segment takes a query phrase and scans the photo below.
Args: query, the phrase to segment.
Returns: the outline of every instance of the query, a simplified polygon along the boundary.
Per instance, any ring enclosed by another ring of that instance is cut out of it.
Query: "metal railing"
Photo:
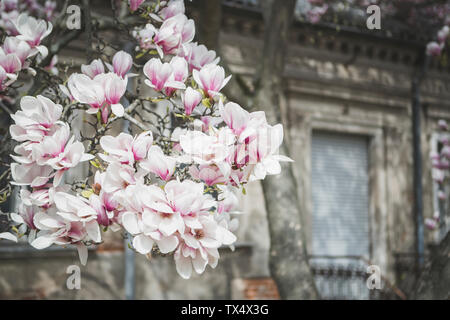
[[[405,299],[404,294],[389,282],[386,278],[381,275],[381,289],[370,289],[367,284],[367,280],[371,274],[367,272],[367,267],[371,264],[363,258],[358,256],[347,256],[343,257],[335,256],[310,256],[310,265],[317,289],[321,299],[330,300],[354,300]]]

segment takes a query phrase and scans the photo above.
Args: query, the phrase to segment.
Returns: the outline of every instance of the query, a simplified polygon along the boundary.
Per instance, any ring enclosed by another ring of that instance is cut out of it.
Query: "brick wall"
[[[276,285],[272,278],[266,277],[264,278],[236,279],[232,283],[232,299],[258,300],[275,300],[280,299],[279,293]]]

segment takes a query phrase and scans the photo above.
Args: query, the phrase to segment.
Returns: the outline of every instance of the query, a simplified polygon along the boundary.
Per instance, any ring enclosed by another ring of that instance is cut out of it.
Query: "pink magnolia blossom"
[[[201,228],[193,229],[191,228],[187,229],[185,233],[181,234],[181,238],[183,241],[178,248],[174,255],[175,262],[177,271],[182,278],[189,279],[193,269],[199,274],[203,273],[207,265],[210,265],[213,269],[217,266],[219,255],[218,249],[222,244],[226,245],[230,245],[235,242],[236,238],[233,234],[221,226],[211,217],[201,217],[200,220]]]
[[[137,31],[133,31],[133,36],[137,39],[139,40],[139,45],[142,49],[146,50],[150,49],[154,47],[153,42],[153,38],[157,30],[156,29],[152,24],[148,24],[142,29]]]
[[[114,163],[109,164],[103,182],[102,188],[106,192],[111,194],[116,193],[118,194],[113,195],[119,197],[128,186],[137,184],[143,182],[143,178],[145,174],[144,170],[139,170],[137,171],[132,167],[128,165],[114,162]]]
[[[14,24],[14,21],[16,21],[19,15],[19,11],[17,10],[6,11],[0,10],[0,27],[4,28],[10,36],[15,36],[19,34]]]
[[[153,38],[153,41],[160,56],[162,57],[166,54],[177,54],[179,50],[183,45],[188,43],[192,41],[194,37],[195,33],[195,25],[193,20],[189,19],[183,14],[178,14],[165,20]]]
[[[161,10],[159,14],[165,20],[170,18],[178,14],[183,14],[185,13],[185,9],[184,0],[172,0],[168,2],[167,6],[162,9]]]
[[[135,161],[139,161],[145,158],[153,142],[152,132],[148,131],[142,133],[134,138],[130,135],[125,133],[120,133],[117,137],[109,136],[103,136],[100,140],[100,144],[104,151],[108,152],[108,155],[99,155],[104,160],[110,162],[120,162],[118,163],[133,165]]]
[[[96,59],[91,62],[91,63],[87,65],[83,64],[81,68],[82,73],[86,75],[92,79],[94,79],[97,75],[105,73],[105,71],[103,63],[101,59]]]
[[[283,140],[283,128],[281,124],[271,126],[267,124],[258,130],[256,139],[249,143],[249,163],[254,164],[254,168],[251,179],[264,179],[268,175],[275,175],[281,173],[281,168],[279,162],[282,161],[292,162],[293,160],[285,156],[278,154],[278,150]]]
[[[189,65],[190,71],[194,70],[199,70],[203,67],[208,64],[212,64],[217,65],[221,59],[218,57],[216,57],[216,52],[213,50],[209,50],[203,45],[199,45],[196,43],[189,43],[185,45],[185,50],[180,51],[179,55],[185,58]]]
[[[189,86],[181,96],[186,115],[191,115],[193,110],[194,110],[202,100],[202,94],[198,91],[190,87]]]
[[[2,11],[8,12],[13,10],[17,10],[18,8],[18,0],[2,0],[0,4],[0,9],[2,9]]]
[[[174,82],[180,85],[181,86],[179,87],[185,88],[184,84],[188,76],[188,66],[186,60],[180,57],[175,56],[171,59],[170,64],[171,66],[173,71],[169,79],[170,82]],[[177,88],[172,87],[168,87],[164,89],[167,96],[171,96],[176,90]]]
[[[111,107],[111,111],[118,117],[122,117],[124,114],[124,108],[120,101],[126,90],[128,81],[126,77],[122,79],[119,75],[109,72],[111,73],[101,74],[96,76],[93,80],[101,83],[103,87],[104,97],[106,101]]]
[[[94,158],[94,156],[86,153],[83,144],[80,142],[75,142],[73,137],[68,140],[70,132],[68,126],[64,126],[52,136],[46,136],[42,142],[43,143],[36,144],[33,148],[33,155],[39,165],[48,165],[57,171],[54,177],[54,184],[55,186],[59,185],[63,176],[64,172],[76,166],[81,162],[85,162]]]
[[[449,26],[445,26],[440,30],[439,29],[438,34],[437,36],[439,43],[441,43],[445,42],[448,36],[449,36],[450,30]]]
[[[15,26],[19,34],[17,37],[18,39],[26,41],[32,48],[36,48],[42,55],[44,58],[48,53],[48,49],[44,46],[40,45],[41,41],[47,36],[51,33],[53,27],[51,23],[43,20],[38,20],[33,17],[29,16],[25,13],[19,15],[19,16],[15,22]]]
[[[199,180],[203,181],[206,185],[211,186],[212,186],[219,183],[224,183],[227,181],[220,170],[217,166],[204,165],[200,165],[198,168],[195,166],[191,166],[189,170],[189,171],[193,178]]]
[[[231,75],[225,78],[225,73],[223,68],[219,66],[212,64],[208,64],[203,67],[200,71],[196,70],[193,70],[193,77],[196,82],[200,88],[204,91],[207,96],[212,98],[219,94],[220,90],[226,85],[231,78]]]
[[[124,78],[127,73],[131,69],[133,61],[131,55],[123,51],[118,51],[114,56],[112,61],[113,65],[113,69],[116,74],[123,78]]]
[[[6,54],[1,49],[0,54],[0,66],[3,68],[6,73],[7,77],[13,80],[15,80],[17,77],[16,73],[21,70],[22,66],[22,64],[19,57],[14,53]]]
[[[4,42],[2,48],[0,48],[0,52],[4,51],[4,54],[14,54],[18,57],[20,61],[22,67],[25,63],[25,61],[31,54],[31,49],[30,45],[26,42],[18,39],[19,38],[13,37],[7,37]]]
[[[139,7],[145,0],[129,0],[129,3],[131,11],[136,11]]]
[[[166,88],[181,89],[185,89],[184,83],[174,80],[173,69],[172,65],[169,63],[162,63],[160,59],[152,58],[145,64],[143,69],[144,73],[148,79],[145,80],[145,84],[157,91],[161,91]]]
[[[90,207],[84,199],[67,194],[67,193],[60,192],[55,194],[55,200],[56,208],[47,213],[41,212],[37,213],[34,217],[34,223],[39,230],[36,239],[30,244],[37,249],[43,249],[55,244],[61,245],[70,244],[76,245],[79,253],[81,263],[85,266],[87,259],[87,249],[83,241],[101,242],[101,238],[99,226],[96,219],[97,215],[94,209]]]
[[[34,188],[42,186],[46,184],[50,180],[53,170],[50,166],[37,166],[34,164],[25,164],[11,163],[11,172],[13,180],[12,184],[17,185],[28,185]]]
[[[175,170],[176,161],[174,158],[164,155],[162,149],[158,146],[153,146],[149,149],[148,154],[146,159],[139,164],[144,169],[159,176],[162,180],[166,181],[170,180]]]
[[[58,122],[62,112],[62,105],[56,104],[48,98],[38,95],[37,97],[25,96],[20,101],[20,107],[21,109],[11,116],[15,123],[16,124],[10,126],[10,133],[12,138],[17,141],[22,142],[27,140],[34,141],[39,141],[46,135],[51,133],[56,122]]]
[[[245,110],[237,104],[233,102],[229,102],[219,110],[222,118],[229,128],[238,136],[246,129],[250,121],[250,113]]]
[[[427,55],[434,56],[438,56],[440,55],[443,48],[443,44],[440,44],[436,42],[431,42],[427,44],[426,51]]]
[[[180,136],[180,145],[184,152],[195,162],[199,164],[217,164],[226,177],[228,171],[221,166],[225,165],[224,161],[232,149],[232,146],[235,140],[235,137],[229,129],[224,128],[216,131],[211,134],[211,136],[199,131],[189,131],[185,134]]]
[[[90,105],[92,107],[86,112],[91,113],[96,113],[102,106],[105,101],[105,94],[104,89],[100,81],[96,81],[83,74],[74,73],[70,76],[68,80],[68,87],[72,96],[76,101]]]

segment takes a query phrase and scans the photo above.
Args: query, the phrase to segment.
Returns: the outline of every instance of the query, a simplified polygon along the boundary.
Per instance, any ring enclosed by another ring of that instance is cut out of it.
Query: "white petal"
[[[122,217],[122,223],[124,227],[130,234],[134,235],[140,233],[140,230],[138,225],[138,221],[135,213],[130,212],[126,212]]]
[[[24,223],[24,220],[23,219],[19,214],[15,213],[11,213],[10,215],[12,220],[17,223]]]
[[[112,106],[111,104],[111,109],[114,114],[118,117],[123,117],[124,113],[124,107],[120,104],[113,104]]]
[[[161,253],[165,254],[174,251],[177,247],[179,242],[177,237],[173,236],[169,237],[165,237],[163,238],[159,241],[157,241],[157,244]]]
[[[152,249],[154,243],[152,239],[142,234],[137,236],[133,239],[133,246],[136,250],[138,252],[142,254],[146,254],[150,252]]]
[[[88,235],[91,239],[93,241],[98,243],[101,242],[101,238],[100,229],[98,224],[97,221],[93,221],[91,222],[86,224],[86,230]]]
[[[52,245],[55,239],[52,237],[48,235],[44,235],[36,238],[31,244],[34,248],[39,249],[44,249]]]
[[[190,258],[183,257],[180,253],[179,257],[175,258],[176,268],[177,271],[180,276],[185,279],[189,279],[191,277],[192,271],[192,264]]]
[[[14,235],[8,232],[3,232],[1,233],[0,234],[0,239],[3,239],[12,241],[17,242],[17,237]]]

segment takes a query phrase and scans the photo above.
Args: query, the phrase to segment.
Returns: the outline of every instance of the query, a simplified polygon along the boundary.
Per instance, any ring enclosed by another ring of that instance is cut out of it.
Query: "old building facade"
[[[412,83],[418,71],[417,63],[421,48],[412,41],[385,38],[375,34],[341,30],[328,26],[296,23],[290,34],[291,39],[285,72],[285,99],[282,112],[285,128],[285,141],[289,144],[290,156],[295,160],[294,169],[307,234],[308,248],[320,293],[327,298],[371,298],[379,296],[366,287],[367,265],[376,265],[380,269],[385,290],[392,298],[409,297],[415,277],[414,269],[404,267],[414,265],[417,241],[413,186]],[[150,261],[139,255],[134,256],[116,234],[110,244],[91,251],[88,266],[81,268],[81,290],[70,290],[66,288],[67,266],[78,263],[75,251],[56,249],[39,252],[31,248],[0,244],[0,298],[126,298],[131,289],[137,299],[187,299],[278,298],[276,287],[270,279],[268,264],[270,238],[260,183],[252,183],[243,197],[236,251],[221,250],[222,258],[216,270],[209,269],[202,275],[185,281],[177,275],[171,257],[155,257]],[[450,72],[434,61],[429,66],[420,88],[421,100],[421,134],[423,169],[422,175],[424,216],[430,218],[437,209],[436,192],[431,173],[430,152],[436,149],[438,119],[450,119]],[[259,13],[235,6],[225,6],[220,41],[222,54],[233,72],[241,75],[251,83],[258,57],[262,52],[262,21]],[[443,235],[425,230],[425,245],[435,244]],[[84,63],[83,58],[75,59],[76,63]],[[195,17],[197,13],[193,7],[191,14]]]

